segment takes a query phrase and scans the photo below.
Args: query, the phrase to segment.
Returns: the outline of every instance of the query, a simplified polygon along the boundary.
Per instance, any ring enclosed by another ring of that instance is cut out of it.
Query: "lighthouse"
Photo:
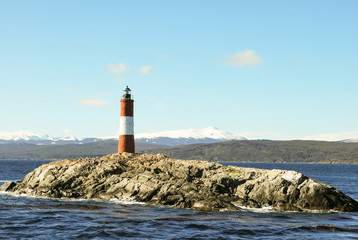
[[[120,129],[119,138],[118,149],[118,153],[128,152],[129,153],[134,153],[135,151],[134,132],[133,109],[134,101],[131,97],[131,91],[127,86],[123,91],[123,95],[120,101],[121,102],[120,119]]]

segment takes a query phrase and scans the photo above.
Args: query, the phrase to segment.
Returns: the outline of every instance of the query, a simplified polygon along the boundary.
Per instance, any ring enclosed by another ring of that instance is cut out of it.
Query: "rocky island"
[[[252,207],[256,208],[269,207],[281,211],[296,211],[309,210],[332,211],[358,211],[358,202],[331,186],[307,177],[300,173],[294,171],[278,170],[268,170],[228,166],[224,166],[218,163],[203,161],[171,159],[161,154],[154,155],[122,153],[124,154],[113,154],[95,158],[82,158],[52,162],[41,166],[30,173],[23,180],[16,182],[7,182],[1,186],[0,190],[17,194],[26,194],[32,196],[59,198],[70,198],[100,200],[107,200],[134,201],[157,205],[164,205],[210,211],[225,209],[230,210],[236,210],[242,207]]]

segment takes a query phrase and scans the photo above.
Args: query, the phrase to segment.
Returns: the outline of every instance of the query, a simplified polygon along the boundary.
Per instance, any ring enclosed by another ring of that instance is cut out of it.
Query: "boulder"
[[[16,183],[6,183],[1,186],[1,190],[26,195],[57,198],[79,198],[84,199],[134,201],[157,205],[170,205],[179,207],[210,211],[224,209],[233,210],[238,209],[242,206],[259,208],[266,207],[284,211],[318,210],[325,211],[358,211],[358,203],[333,187],[307,177],[300,173],[294,171],[276,170],[268,170],[227,166],[216,163],[201,161],[172,159],[160,154],[155,155],[147,154],[124,154],[107,155],[100,158],[86,158],[58,161],[43,165],[26,175],[24,179]]]

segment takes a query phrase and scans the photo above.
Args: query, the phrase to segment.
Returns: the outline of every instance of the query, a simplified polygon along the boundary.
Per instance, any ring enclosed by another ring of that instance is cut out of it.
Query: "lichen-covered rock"
[[[345,211],[358,211],[358,203],[334,188],[293,171],[256,169],[235,167],[202,161],[170,159],[160,154],[155,155],[145,154],[125,154],[106,155],[100,158],[84,158],[54,162],[41,166],[30,173],[21,181],[14,183],[9,182],[1,186],[1,190],[15,193],[58,198],[75,198],[108,200],[115,199],[126,201],[131,200],[159,205],[166,205],[212,211],[221,209],[236,210],[239,206],[254,207],[270,207],[280,210],[298,211],[302,210]]]

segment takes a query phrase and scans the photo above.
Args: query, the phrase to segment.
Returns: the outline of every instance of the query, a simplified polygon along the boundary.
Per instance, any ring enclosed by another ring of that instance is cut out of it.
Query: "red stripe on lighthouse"
[[[121,99],[121,111],[120,116],[133,116],[133,106],[134,100],[130,99]]]
[[[131,153],[135,153],[135,148],[134,135],[120,135],[119,138],[118,152],[121,153],[126,152]]]

